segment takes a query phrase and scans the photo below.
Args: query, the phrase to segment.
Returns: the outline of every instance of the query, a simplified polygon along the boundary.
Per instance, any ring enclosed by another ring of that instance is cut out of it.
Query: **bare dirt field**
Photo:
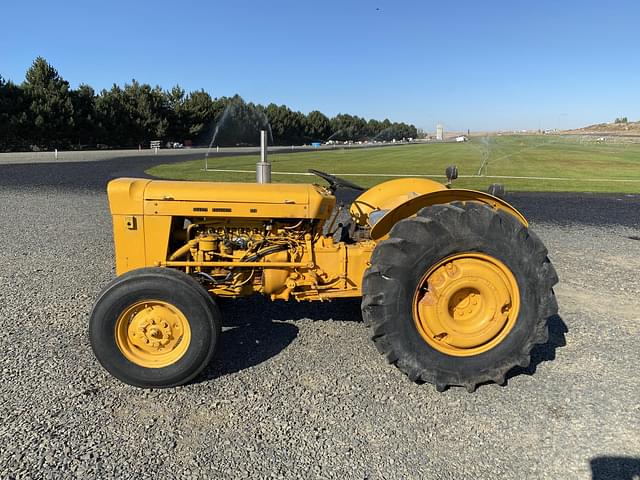
[[[506,386],[482,385],[473,395],[458,387],[438,394],[433,386],[414,384],[379,356],[360,317],[358,301],[339,301],[322,304],[271,303],[259,298],[222,303],[225,322],[220,351],[201,377],[184,387],[167,390],[141,390],[121,384],[105,372],[92,355],[87,336],[88,315],[99,290],[114,277],[111,225],[104,188],[107,179],[142,172],[153,160],[136,164],[123,160],[66,164],[0,166],[0,317],[2,324],[0,367],[0,478],[349,478],[372,479],[421,478],[569,478],[628,479],[640,477],[640,316],[638,312],[640,293],[640,195],[520,194],[509,197],[532,221],[532,227],[545,242],[561,280],[556,289],[560,314],[550,319],[550,342],[535,349],[531,366],[511,372]]]

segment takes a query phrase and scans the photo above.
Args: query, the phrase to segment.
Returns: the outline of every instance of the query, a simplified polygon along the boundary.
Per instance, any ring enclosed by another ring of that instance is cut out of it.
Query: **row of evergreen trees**
[[[416,128],[412,125],[365,119],[342,113],[330,119],[319,111],[313,111],[306,115],[282,105],[270,104],[266,106],[245,102],[240,96],[213,98],[203,90],[187,93],[177,85],[168,91],[135,81],[121,87],[114,84],[111,89],[96,93],[92,87],[83,84],[74,90],[44,58],[38,56],[26,73],[25,81],[19,85],[0,77],[0,150],[7,151],[75,148],[108,148],[148,146],[151,139],[208,146],[215,134],[215,146],[254,145],[259,141],[258,129],[270,129],[273,143],[277,145],[300,144],[333,139],[337,141],[386,140],[417,137]]]

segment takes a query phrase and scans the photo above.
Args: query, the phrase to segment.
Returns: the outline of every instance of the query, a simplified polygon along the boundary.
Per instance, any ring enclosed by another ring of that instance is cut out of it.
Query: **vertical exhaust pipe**
[[[268,145],[267,132],[266,130],[261,130],[260,134],[261,142],[261,161],[256,164],[256,179],[257,183],[271,183],[271,165],[268,161],[268,153],[267,149]]]

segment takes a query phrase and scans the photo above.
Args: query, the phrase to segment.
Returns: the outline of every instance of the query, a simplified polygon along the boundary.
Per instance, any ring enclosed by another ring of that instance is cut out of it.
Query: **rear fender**
[[[380,219],[380,212],[390,211],[410,199],[433,192],[447,190],[445,186],[432,180],[423,178],[400,178],[381,183],[360,194],[353,202],[351,206],[350,211],[352,217],[356,223],[362,226],[370,226],[374,223],[373,219]]]
[[[465,202],[472,201],[483,203],[495,209],[504,211],[516,217],[524,226],[529,226],[526,218],[515,208],[503,200],[483,192],[463,189],[447,189],[428,193],[411,198],[387,211],[379,210],[368,215],[367,223],[371,228],[371,239],[378,241],[386,238],[394,225],[401,220],[415,215],[422,208],[438,204],[444,204],[459,201]]]

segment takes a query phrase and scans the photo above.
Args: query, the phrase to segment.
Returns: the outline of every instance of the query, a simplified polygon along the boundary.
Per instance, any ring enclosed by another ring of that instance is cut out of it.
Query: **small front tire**
[[[117,278],[103,290],[92,311],[89,324],[90,342],[95,355],[104,368],[115,377],[130,385],[148,388],[156,387],[161,388],[172,387],[189,382],[205,368],[215,352],[221,329],[221,315],[213,299],[194,279],[179,271],[163,268],[144,268],[129,272]]]

